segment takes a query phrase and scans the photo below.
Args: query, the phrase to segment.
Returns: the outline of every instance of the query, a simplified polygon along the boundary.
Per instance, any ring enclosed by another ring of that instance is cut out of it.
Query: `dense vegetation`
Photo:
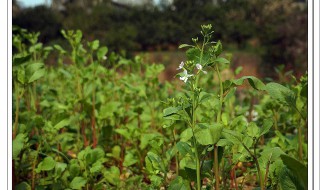
[[[81,30],[85,39],[90,41],[97,39],[103,44],[107,44],[110,50],[120,52],[125,49],[129,55],[134,51],[165,50],[176,49],[179,44],[191,42],[190,36],[197,36],[199,32],[198,25],[212,23],[215,27],[215,34],[217,38],[222,40],[227,48],[254,51],[261,56],[263,61],[263,68],[271,77],[275,66],[285,64],[287,70],[293,70],[295,74],[301,76],[307,67],[307,1],[295,0],[286,0],[276,1],[262,0],[258,1],[254,0],[174,0],[172,4],[165,0],[161,0],[158,5],[154,5],[150,2],[140,6],[123,5],[109,0],[101,0],[95,5],[93,0],[84,0],[78,1],[66,0],[62,8],[58,8],[41,6],[22,10],[13,17],[13,24],[27,29],[33,32],[42,32],[38,39],[45,44],[60,44],[63,48],[68,48],[59,29]],[[55,2],[60,0],[52,0]]]
[[[44,47],[42,43],[38,42],[39,33],[30,33],[24,29],[14,28],[13,43],[16,52],[13,56],[13,178],[14,189],[198,189],[245,189],[258,187],[262,189],[307,189],[307,74],[297,80],[293,75],[289,83],[283,84],[273,82],[265,83],[256,77],[250,76],[234,78],[242,69],[230,70],[230,58],[223,51],[221,42],[214,38],[211,25],[202,25],[200,36],[192,38],[192,45],[183,44],[179,47],[186,50],[187,60],[177,64],[177,73],[176,80],[172,82],[160,82],[157,77],[164,69],[164,65],[146,63],[138,56],[128,59],[110,51],[97,40],[85,41],[80,30],[62,30],[62,34],[69,45],[69,51],[56,44]],[[53,51],[59,54],[55,65],[48,66],[43,63]],[[281,68],[277,68],[279,75],[284,76]],[[229,75],[222,75],[223,70],[229,70]]]

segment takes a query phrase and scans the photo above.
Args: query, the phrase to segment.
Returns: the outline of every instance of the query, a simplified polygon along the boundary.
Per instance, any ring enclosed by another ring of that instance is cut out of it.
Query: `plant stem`
[[[254,153],[252,153],[249,149],[241,140],[242,139],[238,139],[239,141],[242,145],[247,151],[253,159],[256,165],[257,169],[258,177],[259,177],[260,187],[261,190],[264,190],[264,184],[261,172],[259,163],[256,154],[257,156],[256,152],[256,148],[258,141],[259,143],[259,138],[254,141]]]
[[[215,189],[218,190],[220,189],[219,180],[219,170],[218,153],[218,145],[217,147],[215,143],[214,148],[214,164],[215,182]],[[220,123],[221,119],[221,115],[223,102],[223,86],[221,77],[219,69],[217,65],[216,64],[215,69],[218,75],[219,81],[220,94],[219,95],[220,99],[219,104],[219,110],[217,116],[217,123]]]
[[[193,132],[193,138],[195,151],[196,161],[196,168],[197,184],[197,190],[201,190],[201,186],[200,171],[200,162],[198,153],[196,140]]]
[[[219,167],[218,163],[219,165],[218,160],[218,148],[215,143],[214,148],[214,165],[215,181],[215,189],[219,190],[220,186],[219,188]]]
[[[257,139],[254,146],[254,153],[253,157],[256,165],[259,178],[260,184],[260,189],[263,190],[264,190],[264,184],[261,172],[259,163],[256,154],[257,156],[256,151],[256,145],[258,141],[258,139]]]
[[[176,174],[178,177],[179,173],[179,158],[178,151],[175,156],[176,166],[175,164],[176,168]],[[176,140],[175,133],[175,129],[172,130],[172,131],[174,142],[174,146],[176,147],[177,146],[176,143],[177,145]]]
[[[264,180],[264,188],[266,186],[267,180],[269,170],[270,162],[270,158],[267,164],[266,171],[266,172]],[[270,157],[271,159],[271,156]]]
[[[35,173],[35,169],[37,162],[40,149],[41,145],[41,143],[39,143],[39,145],[37,149],[37,153],[35,158],[33,162],[32,169],[32,182],[31,187],[32,185],[31,189],[34,190],[35,188],[35,179],[36,175]]]
[[[96,66],[94,65],[93,68],[93,84],[92,101],[92,109],[91,124],[92,130],[93,148],[96,148],[97,144],[96,130],[95,127],[96,123],[95,112],[95,108],[96,100],[95,102],[96,96],[95,98],[96,94],[96,85],[95,87]],[[91,55],[91,64],[94,64],[93,59]]]
[[[299,159],[302,160],[303,160],[303,147],[302,144],[303,144],[302,140],[303,142],[302,137],[302,128],[300,125],[298,128],[298,134],[299,148]]]
[[[17,82],[15,85],[17,89],[15,89],[16,103],[15,121],[14,123],[13,130],[12,139],[15,139],[18,129],[19,112],[20,98],[19,89],[19,85]]]
[[[196,162],[196,166],[197,184],[197,190],[200,190],[201,188],[200,170],[200,162],[197,148],[197,144],[196,139],[194,134],[194,130],[196,125],[196,94],[195,90],[197,89],[197,85],[199,76],[196,76],[196,78],[195,82],[193,86],[193,92],[192,109],[192,125],[193,141],[193,145],[195,150]]]

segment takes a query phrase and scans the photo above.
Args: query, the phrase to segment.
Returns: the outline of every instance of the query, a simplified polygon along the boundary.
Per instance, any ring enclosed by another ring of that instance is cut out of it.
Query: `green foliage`
[[[85,186],[86,182],[86,180],[82,177],[76,177],[71,181],[70,186],[70,188],[73,189],[81,189]]]
[[[223,126],[220,124],[215,124],[211,125],[204,123],[199,123],[197,128],[194,131],[194,135],[197,141],[200,145],[209,145],[216,144],[219,140],[221,138],[221,134],[223,129]]]
[[[285,178],[281,180],[280,181],[280,186],[284,189],[308,189],[308,170],[306,166],[294,158],[291,157],[286,155],[281,155],[281,158],[285,166],[282,171],[281,171],[283,175],[280,174],[279,176],[283,176]]]
[[[160,82],[157,76],[165,70],[163,65],[145,63],[139,55],[131,60],[112,52],[98,40],[86,42],[81,31],[67,30],[62,32],[72,49],[66,50],[56,44],[51,48],[38,44],[39,33],[29,33],[22,29],[15,29],[17,34],[13,36],[13,44],[17,51],[13,56],[13,161],[15,189],[199,189],[203,186],[210,188],[217,184],[222,188],[229,189],[236,177],[251,177],[262,188],[307,189],[307,168],[304,164],[307,160],[307,145],[303,135],[306,130],[307,106],[307,74],[293,84],[282,85],[272,82],[265,85],[263,81],[253,76],[245,76],[239,79],[232,77],[221,78],[221,71],[230,68],[231,60],[223,57],[222,41],[212,42],[212,25],[202,25],[202,38],[192,38],[193,45],[181,45],[186,51],[188,59],[178,66],[180,83]],[[51,51],[59,53],[58,63],[53,68],[43,64]],[[241,92],[237,90],[246,80],[252,88],[246,88]],[[64,64],[65,59],[69,60],[71,64]],[[246,99],[239,99],[239,92]],[[299,161],[292,158],[299,157]]]
[[[172,190],[190,190],[190,184],[189,186],[188,181],[183,179],[183,178],[179,176],[169,184],[169,188],[167,189]]]

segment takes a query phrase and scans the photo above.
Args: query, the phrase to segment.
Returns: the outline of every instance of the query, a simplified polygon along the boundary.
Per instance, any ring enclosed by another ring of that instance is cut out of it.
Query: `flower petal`
[[[196,66],[198,70],[202,70],[202,64],[201,66],[198,62],[198,64],[196,64]]]
[[[184,62],[182,61],[179,66],[176,70],[178,70],[183,69],[184,65]]]

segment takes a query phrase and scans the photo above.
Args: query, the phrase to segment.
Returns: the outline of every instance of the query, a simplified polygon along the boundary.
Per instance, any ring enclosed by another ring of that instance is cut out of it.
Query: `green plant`
[[[16,28],[13,38],[15,53],[13,57],[13,161],[14,189],[159,189],[163,188],[174,189],[233,189],[260,186],[260,189],[307,189],[307,166],[307,143],[306,139],[307,127],[307,74],[293,83],[283,85],[273,82],[265,84],[254,76],[234,77],[241,69],[237,69],[227,76],[223,74],[230,69],[231,56],[222,52],[222,42],[212,42],[212,25],[203,25],[202,30],[202,38],[193,38],[194,45],[182,44],[180,48],[186,48],[187,61],[181,63],[178,68],[181,72],[177,75],[181,81],[161,82],[158,77],[164,70],[163,64],[148,64],[140,55],[130,59],[110,51],[97,40],[88,42],[83,39],[81,31],[64,31],[64,35],[71,45],[71,51],[55,44],[51,47],[44,47],[36,41],[40,33],[29,33],[25,30]],[[44,64],[52,49],[58,52],[57,64],[50,66]],[[238,86],[246,84],[252,87],[238,90]],[[299,156],[299,161],[293,158]]]

